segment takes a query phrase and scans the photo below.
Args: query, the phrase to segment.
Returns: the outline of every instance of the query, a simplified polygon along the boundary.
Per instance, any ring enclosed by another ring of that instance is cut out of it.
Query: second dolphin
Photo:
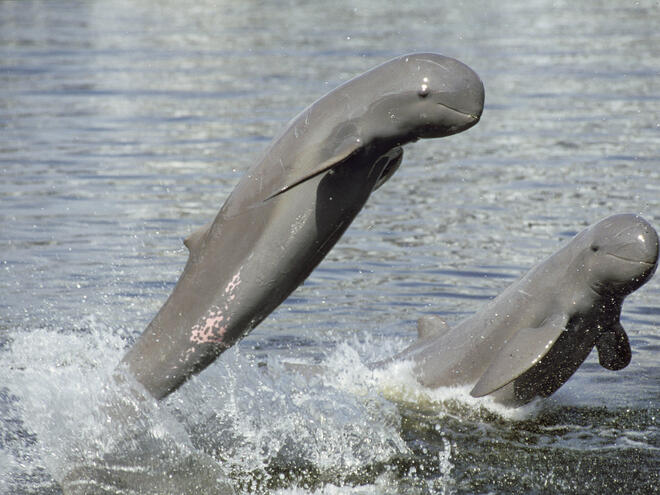
[[[416,378],[425,386],[432,387],[469,384],[473,386],[471,393],[475,398],[490,395],[500,402],[514,406],[528,402],[537,396],[548,397],[569,379],[595,347],[598,352],[600,364],[607,369],[618,370],[628,365],[632,356],[628,338],[620,322],[623,299],[650,279],[658,266],[658,234],[649,223],[637,215],[622,214],[608,217],[584,230],[557,252],[538,264],[479,311],[451,328],[438,317],[426,316],[418,321],[419,340],[392,359],[372,365],[377,368],[395,360],[413,361]]]

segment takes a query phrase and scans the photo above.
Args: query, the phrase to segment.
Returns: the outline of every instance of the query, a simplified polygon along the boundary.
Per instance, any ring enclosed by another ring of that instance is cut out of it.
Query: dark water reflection
[[[186,258],[181,239],[213,216],[240,176],[287,120],[332,87],[384,60],[408,51],[431,50],[462,59],[480,73],[486,88],[486,107],[481,123],[463,135],[409,146],[402,166],[393,179],[375,194],[336,248],[298,291],[230,356],[166,406],[174,418],[150,425],[147,431],[186,429],[173,443],[189,452],[213,456],[242,492],[327,493],[651,493],[658,489],[660,386],[657,277],[625,303],[623,319],[633,346],[633,363],[620,373],[605,372],[592,357],[552,401],[513,418],[452,396],[434,396],[429,406],[373,392],[366,406],[344,389],[321,383],[306,389],[296,381],[263,382],[251,361],[293,356],[314,361],[348,341],[366,363],[409,342],[418,315],[438,312],[452,322],[469,313],[582,228],[608,214],[636,211],[660,228],[660,14],[654,2],[526,2],[503,4],[476,0],[442,5],[416,1],[389,5],[365,2],[64,2],[0,1],[0,361],[0,493],[56,493],[67,467],[61,439],[75,431],[90,444],[99,434],[98,425],[87,423],[87,395],[99,388],[130,340],[141,331],[170,292]],[[209,418],[222,418],[237,433],[236,445],[226,439],[227,429],[210,426]],[[266,452],[266,441],[283,447],[278,455]],[[291,442],[301,451],[295,457],[282,454]],[[351,366],[350,353],[337,363],[337,371]],[[270,418],[276,413],[292,420],[281,425]],[[186,410],[184,399],[198,405],[199,411]],[[196,493],[217,493],[209,484]],[[259,389],[253,403],[247,390]]]

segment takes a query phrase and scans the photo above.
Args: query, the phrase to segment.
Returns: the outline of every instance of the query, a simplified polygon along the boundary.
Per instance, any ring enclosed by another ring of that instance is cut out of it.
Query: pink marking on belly
[[[201,323],[196,324],[192,328],[190,341],[196,344],[213,343],[222,343],[222,339],[228,326],[221,323],[225,320],[222,310],[216,307],[212,307],[207,314],[205,320]]]
[[[228,284],[225,289],[224,293],[227,294],[232,294],[235,289],[239,286],[241,282],[240,275],[240,270],[239,270]]]
[[[222,308],[218,306],[211,306],[200,320],[191,328],[190,341],[192,346],[186,350],[182,358],[184,362],[195,352],[196,346],[207,344],[215,344],[228,349],[231,345],[223,341],[231,319],[231,316],[227,314],[229,310],[228,303],[236,298],[236,294],[234,292],[241,282],[240,273],[240,269],[228,283],[223,292],[225,296],[225,303]]]

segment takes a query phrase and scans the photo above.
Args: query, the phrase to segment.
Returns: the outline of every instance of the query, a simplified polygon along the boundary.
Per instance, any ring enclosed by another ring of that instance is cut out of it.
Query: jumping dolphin
[[[371,193],[395,172],[402,160],[402,145],[424,138],[443,137],[466,130],[477,123],[482,112],[484,99],[483,84],[474,72],[459,61],[432,53],[418,53],[395,58],[343,84],[301,112],[271,144],[260,159],[240,181],[226,201],[213,222],[192,233],[184,242],[190,251],[188,261],[172,294],[122,361],[139,382],[156,398],[162,398],[176,389],[193,374],[205,368],[222,352],[248,333],[282,302],[311,272],[337,241],[363,206]]]
[[[627,336],[619,320],[624,298],[647,282],[656,270],[658,259],[658,235],[651,225],[639,216],[624,214],[608,217],[584,230],[557,252],[534,267],[481,310],[451,328],[437,316],[426,316],[418,321],[419,340],[391,359],[373,366],[381,366],[393,360],[412,360],[418,382],[429,387],[475,384],[471,391],[471,396],[480,397],[491,394],[497,401],[515,406],[527,403],[537,396],[548,397],[566,382],[584,361],[595,346],[598,351],[600,364],[607,369],[616,370],[626,367],[632,357]]]

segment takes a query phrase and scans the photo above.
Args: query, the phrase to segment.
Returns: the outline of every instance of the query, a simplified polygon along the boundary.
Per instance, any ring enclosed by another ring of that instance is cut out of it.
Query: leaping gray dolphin
[[[459,61],[432,53],[418,53],[395,58],[341,85],[300,113],[272,143],[261,158],[239,182],[212,223],[192,233],[184,242],[190,251],[188,261],[172,294],[122,361],[136,378],[155,398],[162,398],[176,389],[193,374],[205,368],[222,352],[248,333],[282,302],[311,272],[337,241],[363,206],[371,193],[395,172],[402,160],[402,145],[424,138],[443,137],[466,130],[477,123],[482,112],[484,99],[483,84],[474,72]]]
[[[499,402],[516,406],[529,402],[536,396],[548,397],[566,382],[584,361],[595,346],[598,351],[600,364],[607,369],[616,370],[626,367],[631,359],[631,349],[620,319],[624,298],[647,282],[656,270],[658,259],[658,235],[651,225],[639,216],[624,214],[608,217],[584,230],[557,252],[534,267],[478,312],[451,328],[437,316],[425,316],[418,321],[419,340],[393,358],[374,365],[382,366],[393,360],[412,360],[418,382],[429,387],[475,384],[470,393],[476,398],[491,394]]]

